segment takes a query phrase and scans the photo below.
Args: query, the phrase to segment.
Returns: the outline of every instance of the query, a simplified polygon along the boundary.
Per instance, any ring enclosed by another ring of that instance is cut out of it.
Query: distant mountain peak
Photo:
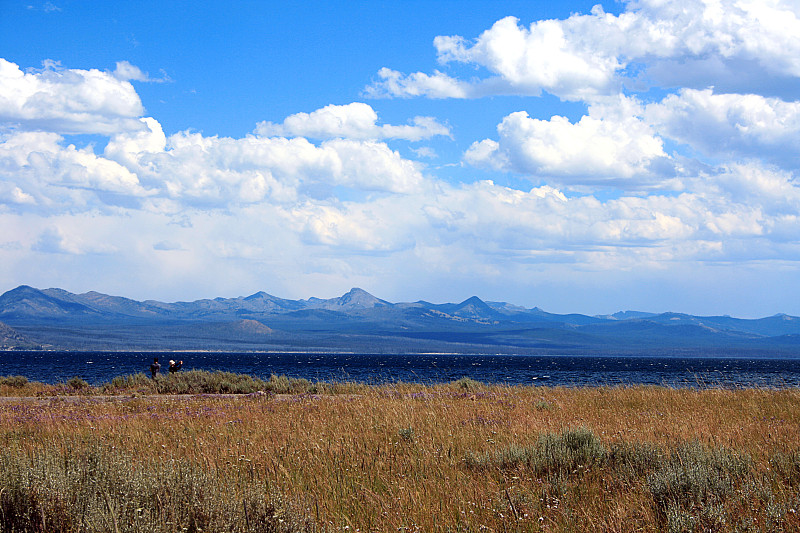
[[[637,311],[627,310],[614,313],[610,315],[598,315],[598,318],[601,318],[611,320],[622,320],[641,319],[645,319],[656,315],[654,313]]]
[[[390,305],[389,302],[380,299],[360,288],[353,288],[335,301],[340,306],[347,308],[369,308],[386,306]]]
[[[258,299],[272,298],[272,296],[267,293],[263,291],[259,291],[255,293],[248,296],[244,298],[245,301],[260,300]]]

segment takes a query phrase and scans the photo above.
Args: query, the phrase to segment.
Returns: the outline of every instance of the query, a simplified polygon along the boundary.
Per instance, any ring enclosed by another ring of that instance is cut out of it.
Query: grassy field
[[[90,387],[75,380],[56,386],[23,382],[24,378],[0,377],[0,445],[0,531],[97,532],[272,531],[800,531],[800,390],[669,389],[658,387],[592,388],[488,387],[467,379],[437,386],[403,385],[314,384],[278,376],[266,381],[220,373],[184,373],[154,383],[141,375],[121,377],[102,387]],[[217,392],[241,392],[233,396],[208,395]]]

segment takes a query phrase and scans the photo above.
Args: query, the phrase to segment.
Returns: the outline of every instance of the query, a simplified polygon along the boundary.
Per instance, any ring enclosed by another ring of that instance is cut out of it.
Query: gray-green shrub
[[[734,495],[737,487],[747,478],[752,469],[752,461],[749,456],[737,453],[724,447],[710,448],[696,442],[679,445],[662,461],[660,466],[645,478],[657,510],[661,512],[667,522],[668,529],[672,529],[669,523],[679,524],[683,523],[683,515],[688,513],[704,524],[712,528],[725,518],[722,505]]]
[[[19,375],[17,376],[0,376],[0,386],[4,385],[15,388],[21,388],[25,386],[29,383],[28,379],[24,376]]]
[[[483,455],[468,454],[466,459],[468,466],[475,468],[497,467],[505,469],[523,465],[532,469],[536,474],[549,473],[568,474],[580,467],[589,467],[603,463],[607,454],[606,446],[587,428],[567,429],[557,434],[551,433],[541,434],[534,446],[522,446],[512,445],[503,450]]]
[[[313,521],[268,488],[264,476],[256,475],[249,463],[226,466],[216,469],[154,456],[143,462],[98,443],[74,443],[59,453],[53,450],[28,452],[13,448],[0,451],[0,532],[39,532],[64,533],[113,531],[119,533],[194,531],[274,532],[315,531]]]

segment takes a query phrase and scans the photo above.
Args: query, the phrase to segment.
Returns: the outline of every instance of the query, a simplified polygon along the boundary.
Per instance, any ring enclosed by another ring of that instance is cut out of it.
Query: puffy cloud
[[[384,67],[377,72],[380,80],[365,88],[365,95],[376,98],[387,96],[408,98],[422,96],[433,98],[468,98],[478,95],[470,84],[455,79],[437,70],[432,76],[421,72],[405,75],[397,71]]]
[[[18,132],[0,136],[0,203],[25,210],[35,207],[46,212],[57,212],[90,209],[105,205],[130,205],[153,193],[140,183],[136,174],[120,164],[96,155],[90,147],[78,150],[74,145],[62,146],[63,139],[59,134],[43,132]]]
[[[367,94],[404,97],[415,96],[466,98],[492,94],[538,95],[543,90],[569,100],[591,100],[598,95],[607,95],[618,91],[624,78],[702,88],[722,81],[741,87],[764,87],[764,77],[774,81],[800,77],[800,7],[791,1],[741,2],[734,0],[697,0],[677,3],[658,0],[644,0],[629,3],[626,11],[618,16],[606,13],[597,5],[588,16],[576,14],[564,20],[540,20],[525,28],[514,16],[501,19],[472,42],[460,36],[438,36],[434,41],[439,61],[444,64],[454,62],[484,67],[491,77],[465,82],[438,71],[431,75],[419,72],[407,75],[385,68],[378,73],[380,79],[367,88]]]
[[[638,105],[633,101],[621,98],[615,102],[590,107],[589,113],[574,124],[562,116],[554,116],[549,120],[532,119],[526,112],[516,112],[506,116],[498,126],[499,142],[489,139],[474,143],[465,154],[465,160],[471,164],[542,177],[552,177],[564,184],[583,185],[613,185],[617,187],[633,189],[652,185],[666,177],[674,175],[675,167],[663,150],[663,142],[648,124],[636,116]]]
[[[263,136],[297,136],[318,139],[345,138],[362,140],[401,139],[417,141],[439,135],[449,136],[450,132],[448,126],[438,123],[434,117],[415,117],[409,126],[377,125],[378,116],[372,107],[366,104],[356,102],[345,105],[329,105],[309,113],[297,113],[286,118],[282,124],[275,124],[271,122],[262,122],[257,125],[256,134]]]
[[[689,145],[695,150],[712,157],[756,158],[774,162],[788,168],[800,168],[800,102],[788,102],[775,98],[767,98],[757,95],[715,94],[712,89],[701,90],[683,89],[677,94],[669,95],[659,103],[647,106],[645,116],[663,135]]]
[[[309,198],[331,198],[339,187],[361,191],[391,194],[411,194],[425,184],[420,165],[402,157],[383,142],[334,138],[316,145],[304,138],[264,137],[248,136],[244,138],[206,137],[199,133],[183,132],[166,137],[159,123],[150,117],[136,121],[143,129],[113,135],[101,155],[94,154],[92,145],[79,149],[72,145],[65,145],[64,138],[53,132],[16,132],[0,136],[0,202],[15,210],[78,211],[108,206],[143,207],[175,213],[186,205],[223,210],[236,205],[266,202],[290,204]]]
[[[152,118],[148,117],[140,119],[143,129],[119,133],[112,136],[106,146],[103,154],[105,158],[110,159],[132,169],[139,170],[139,160],[144,156],[166,151],[167,140],[160,123]]]
[[[192,222],[180,225],[161,210],[126,209],[124,217],[105,212],[30,218],[25,212],[0,210],[0,224],[16,242],[0,243],[0,270],[28,269],[33,282],[53,275],[21,251],[33,249],[62,252],[51,256],[53,266],[76,260],[64,271],[75,273],[77,264],[99,275],[92,283],[110,284],[127,295],[118,279],[135,280],[160,298],[171,282],[193,294],[239,294],[251,287],[263,288],[263,279],[269,276],[271,292],[300,298],[354,284],[377,287],[397,285],[400,296],[409,288],[429,284],[431,292],[454,283],[469,283],[474,292],[496,279],[498,289],[511,278],[519,288],[532,278],[581,284],[592,271],[599,282],[618,272],[643,273],[680,271],[685,276],[690,264],[765,262],[800,254],[795,238],[800,230],[800,189],[790,174],[750,165],[726,168],[721,174],[698,177],[694,192],[601,199],[589,195],[572,197],[547,184],[524,192],[488,181],[454,185],[437,182],[409,194],[389,194],[349,200],[303,198],[283,205],[269,200],[254,204],[229,202],[225,211],[193,208],[186,199],[178,204],[179,214]],[[113,241],[113,249],[101,245]]]
[[[591,196],[568,198],[558,190],[548,186],[537,187],[526,192],[499,186],[489,181],[456,188],[445,189],[435,204],[428,206],[425,211],[432,226],[445,229],[451,240],[465,240],[472,246],[487,253],[539,256],[573,254],[582,251],[595,251],[605,247],[610,252],[618,247],[652,247],[682,241],[693,235],[702,224],[696,209],[685,207],[698,200],[690,195],[675,198],[658,196],[644,198],[628,197],[601,202]]]
[[[414,232],[409,230],[418,224],[414,200],[393,198],[394,199],[380,199],[370,202],[337,205],[317,203],[307,203],[290,210],[289,214],[304,242],[357,253],[393,253],[412,248],[415,243]]]
[[[800,183],[793,173],[766,167],[754,162],[743,164],[733,164],[722,167],[716,175],[706,177],[697,187],[698,193],[706,194],[710,198],[719,198],[723,205],[735,206],[740,205],[752,206],[764,213],[765,217],[781,218],[783,215],[800,213]]]
[[[734,256],[738,262],[771,259],[780,247],[793,246],[800,223],[796,214],[800,189],[782,176],[760,169],[735,167],[726,170],[724,175],[707,177],[705,190],[675,195],[626,196],[602,201],[592,196],[570,197],[547,185],[525,192],[486,181],[456,186],[440,184],[422,194],[334,204],[310,202],[288,211],[289,225],[307,243],[320,246],[339,256],[367,253],[399,258],[408,252],[416,254],[415,268],[436,268],[438,273],[463,269],[507,272],[510,264],[572,263],[578,269],[604,270],[646,268],[662,269],[664,265],[698,261],[725,261]],[[775,197],[747,194],[745,183],[758,188],[757,180],[773,180],[776,194],[792,195],[791,206]],[[748,252],[742,242],[754,245]]]
[[[753,262],[800,256],[796,237],[800,232],[800,186],[796,178],[797,104],[771,98],[685,89],[647,106],[633,98],[596,96],[613,87],[621,69],[600,63],[586,86],[593,95],[586,116],[574,121],[556,115],[544,121],[522,112],[508,114],[499,125],[497,138],[475,142],[463,157],[468,163],[535,177],[543,185],[523,191],[489,181],[455,184],[424,175],[422,164],[402,157],[382,139],[419,140],[450,133],[448,126],[420,116],[407,125],[380,124],[376,112],[366,104],[333,105],[288,117],[280,124],[260,123],[255,134],[240,138],[208,136],[190,130],[167,136],[155,118],[140,118],[141,107],[131,107],[107,134],[110,138],[102,153],[70,144],[60,131],[37,131],[32,120],[15,118],[0,139],[0,227],[7,229],[0,246],[0,272],[49,271],[35,265],[29,250],[53,253],[52,262],[115,273],[114,278],[186,286],[220,295],[245,280],[257,286],[266,275],[309,296],[308,282],[362,284],[360,280],[449,284],[455,279],[523,280],[554,265],[550,275],[579,278],[584,272],[653,271],[691,262]],[[498,91],[513,78],[517,84],[576,95],[580,83],[568,76],[567,65],[553,65],[552,77],[528,78],[514,43],[537,39],[556,43],[557,27],[526,29],[506,20],[479,53],[514,59],[486,80],[467,84],[440,75],[468,95]],[[25,75],[17,69],[10,85],[43,84],[65,102],[75,88],[65,80],[71,71],[51,68]],[[690,144],[709,157],[750,159],[744,163],[725,160],[690,171],[681,156],[666,154],[663,139]],[[475,61],[477,44],[439,38],[440,57],[447,61]],[[108,79],[97,87],[111,95],[126,83],[107,73],[78,70],[79,85],[88,91],[87,72]],[[3,90],[0,109],[22,109],[28,96],[11,105],[17,93]],[[121,64],[115,75],[132,80],[145,76],[130,64]],[[674,174],[681,179],[680,193],[653,194],[654,189],[671,187]],[[205,288],[209,271],[228,273],[218,286]],[[627,19],[596,12],[582,22],[605,18],[615,25]],[[618,190],[595,195],[585,193],[607,184]],[[764,152],[783,170],[757,161]],[[104,103],[91,111],[108,119]],[[84,95],[86,101],[103,102],[101,95]],[[641,54],[656,54],[643,43]],[[503,31],[511,44],[499,44]],[[637,4],[639,12],[656,7]],[[434,152],[419,148],[420,158]],[[564,194],[567,189],[586,195]]]
[[[97,70],[63,69],[51,62],[42,70],[23,73],[17,65],[0,57],[0,122],[6,122],[21,130],[40,130],[65,134],[82,133],[112,134],[117,132],[142,129],[138,118],[144,111],[139,97],[129,82],[118,79],[112,74]]]
[[[794,0],[772,0],[765,2],[720,1],[706,0],[680,4],[649,0],[633,4],[638,21],[631,29],[623,51],[634,61],[647,62],[646,72],[657,84],[701,88],[712,85],[730,92],[783,92],[781,87],[789,83],[789,94],[796,94],[797,84],[786,81],[800,77],[800,43],[796,38],[800,29],[800,6]]]
[[[131,80],[143,82],[150,82],[161,83],[171,81],[164,71],[162,71],[162,78],[151,78],[148,73],[144,72],[138,67],[127,61],[120,61],[116,63],[116,67],[113,73],[114,77],[122,81],[129,81]]]
[[[341,186],[361,190],[394,193],[411,193],[419,187],[423,179],[417,164],[405,159],[380,142],[335,139],[315,145],[304,138],[260,137],[231,138],[205,137],[198,133],[183,132],[168,137],[166,152],[139,152],[136,172],[150,183],[162,183],[166,196],[190,203],[223,207],[230,203],[254,203],[267,200],[280,203],[298,201],[299,196],[329,197],[334,187]]]

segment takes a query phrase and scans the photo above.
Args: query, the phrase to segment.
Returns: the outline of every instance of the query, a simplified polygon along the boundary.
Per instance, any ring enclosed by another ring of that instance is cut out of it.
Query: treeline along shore
[[[77,378],[58,385],[35,383],[14,375],[0,378],[0,532],[359,531],[800,531],[800,389],[671,388],[650,386],[610,387],[541,387],[486,385],[467,378],[437,385],[403,384],[316,383],[276,375],[267,380],[237,374],[193,371],[152,378],[140,374],[119,377],[95,387]]]

